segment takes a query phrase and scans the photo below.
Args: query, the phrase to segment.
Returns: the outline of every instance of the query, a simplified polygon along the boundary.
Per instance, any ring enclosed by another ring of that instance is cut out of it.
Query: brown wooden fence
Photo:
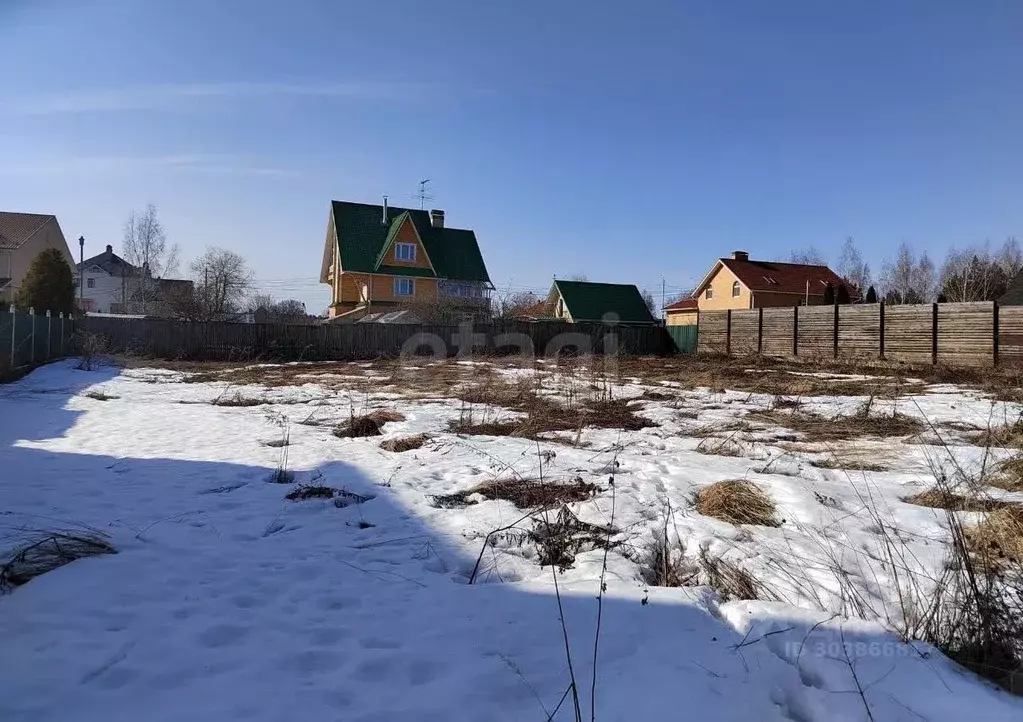
[[[323,324],[318,326],[216,322],[186,322],[169,320],[86,317],[82,323],[85,330],[103,336],[107,350],[112,353],[131,353],[165,359],[207,360],[361,360],[417,353],[451,357],[471,348],[473,353],[525,353],[550,356],[562,353],[603,353],[611,347],[622,353],[637,355],[662,355],[674,352],[674,345],[663,327],[542,322],[498,322],[461,327],[394,324]]]
[[[971,302],[888,306],[883,303],[876,304],[777,308],[700,312],[698,352],[739,356],[755,354],[780,358],[867,360],[888,360],[919,364],[945,364],[951,366],[993,366],[998,364],[1023,363],[1023,307],[999,307],[995,302]]]

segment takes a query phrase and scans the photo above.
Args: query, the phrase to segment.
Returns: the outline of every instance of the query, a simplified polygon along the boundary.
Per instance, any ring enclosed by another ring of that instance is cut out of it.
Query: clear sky
[[[833,260],[843,239],[852,235],[874,268],[904,240],[940,259],[949,245],[1023,235],[1023,3],[1018,0],[774,1],[442,0],[0,0],[0,209],[56,214],[69,241],[86,235],[86,256],[119,241],[130,209],[156,203],[170,240],[180,245],[186,261],[212,244],[244,253],[266,292],[307,301],[312,312],[326,307],[329,295],[317,281],[330,199],[411,205],[418,180],[428,177],[449,225],[475,229],[498,289],[547,288],[553,274],[636,284],[659,294],[662,276],[671,292],[694,283],[718,256],[743,247],[754,257],[786,257],[793,248],[815,245]]]

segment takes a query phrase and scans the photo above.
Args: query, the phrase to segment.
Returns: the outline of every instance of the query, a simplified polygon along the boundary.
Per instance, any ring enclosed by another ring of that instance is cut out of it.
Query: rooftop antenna
[[[420,206],[421,210],[425,210],[426,201],[433,201],[435,197],[430,191],[426,184],[433,182],[429,179],[424,179],[419,182],[419,189],[412,196],[420,201]]]

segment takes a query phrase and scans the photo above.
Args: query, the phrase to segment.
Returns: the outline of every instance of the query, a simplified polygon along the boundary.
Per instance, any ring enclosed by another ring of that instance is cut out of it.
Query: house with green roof
[[[552,316],[558,319],[570,322],[604,322],[613,321],[626,324],[655,324],[660,323],[652,315],[638,288],[634,285],[626,284],[597,283],[585,281],[575,281],[555,280],[548,295],[546,306]]]
[[[493,286],[473,230],[446,227],[444,211],[438,210],[427,211],[387,206],[380,205],[332,201],[329,215],[320,276],[321,283],[330,285],[332,293],[330,317],[358,317],[369,312],[434,303],[452,303],[475,309],[488,307]]]

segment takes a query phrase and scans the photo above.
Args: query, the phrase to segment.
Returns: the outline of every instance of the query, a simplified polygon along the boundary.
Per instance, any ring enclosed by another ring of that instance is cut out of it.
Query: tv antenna
[[[430,189],[426,186],[432,182],[430,179],[424,179],[419,182],[419,189],[412,195],[419,200],[421,210],[425,210],[426,202],[434,200],[435,196],[430,191]]]

